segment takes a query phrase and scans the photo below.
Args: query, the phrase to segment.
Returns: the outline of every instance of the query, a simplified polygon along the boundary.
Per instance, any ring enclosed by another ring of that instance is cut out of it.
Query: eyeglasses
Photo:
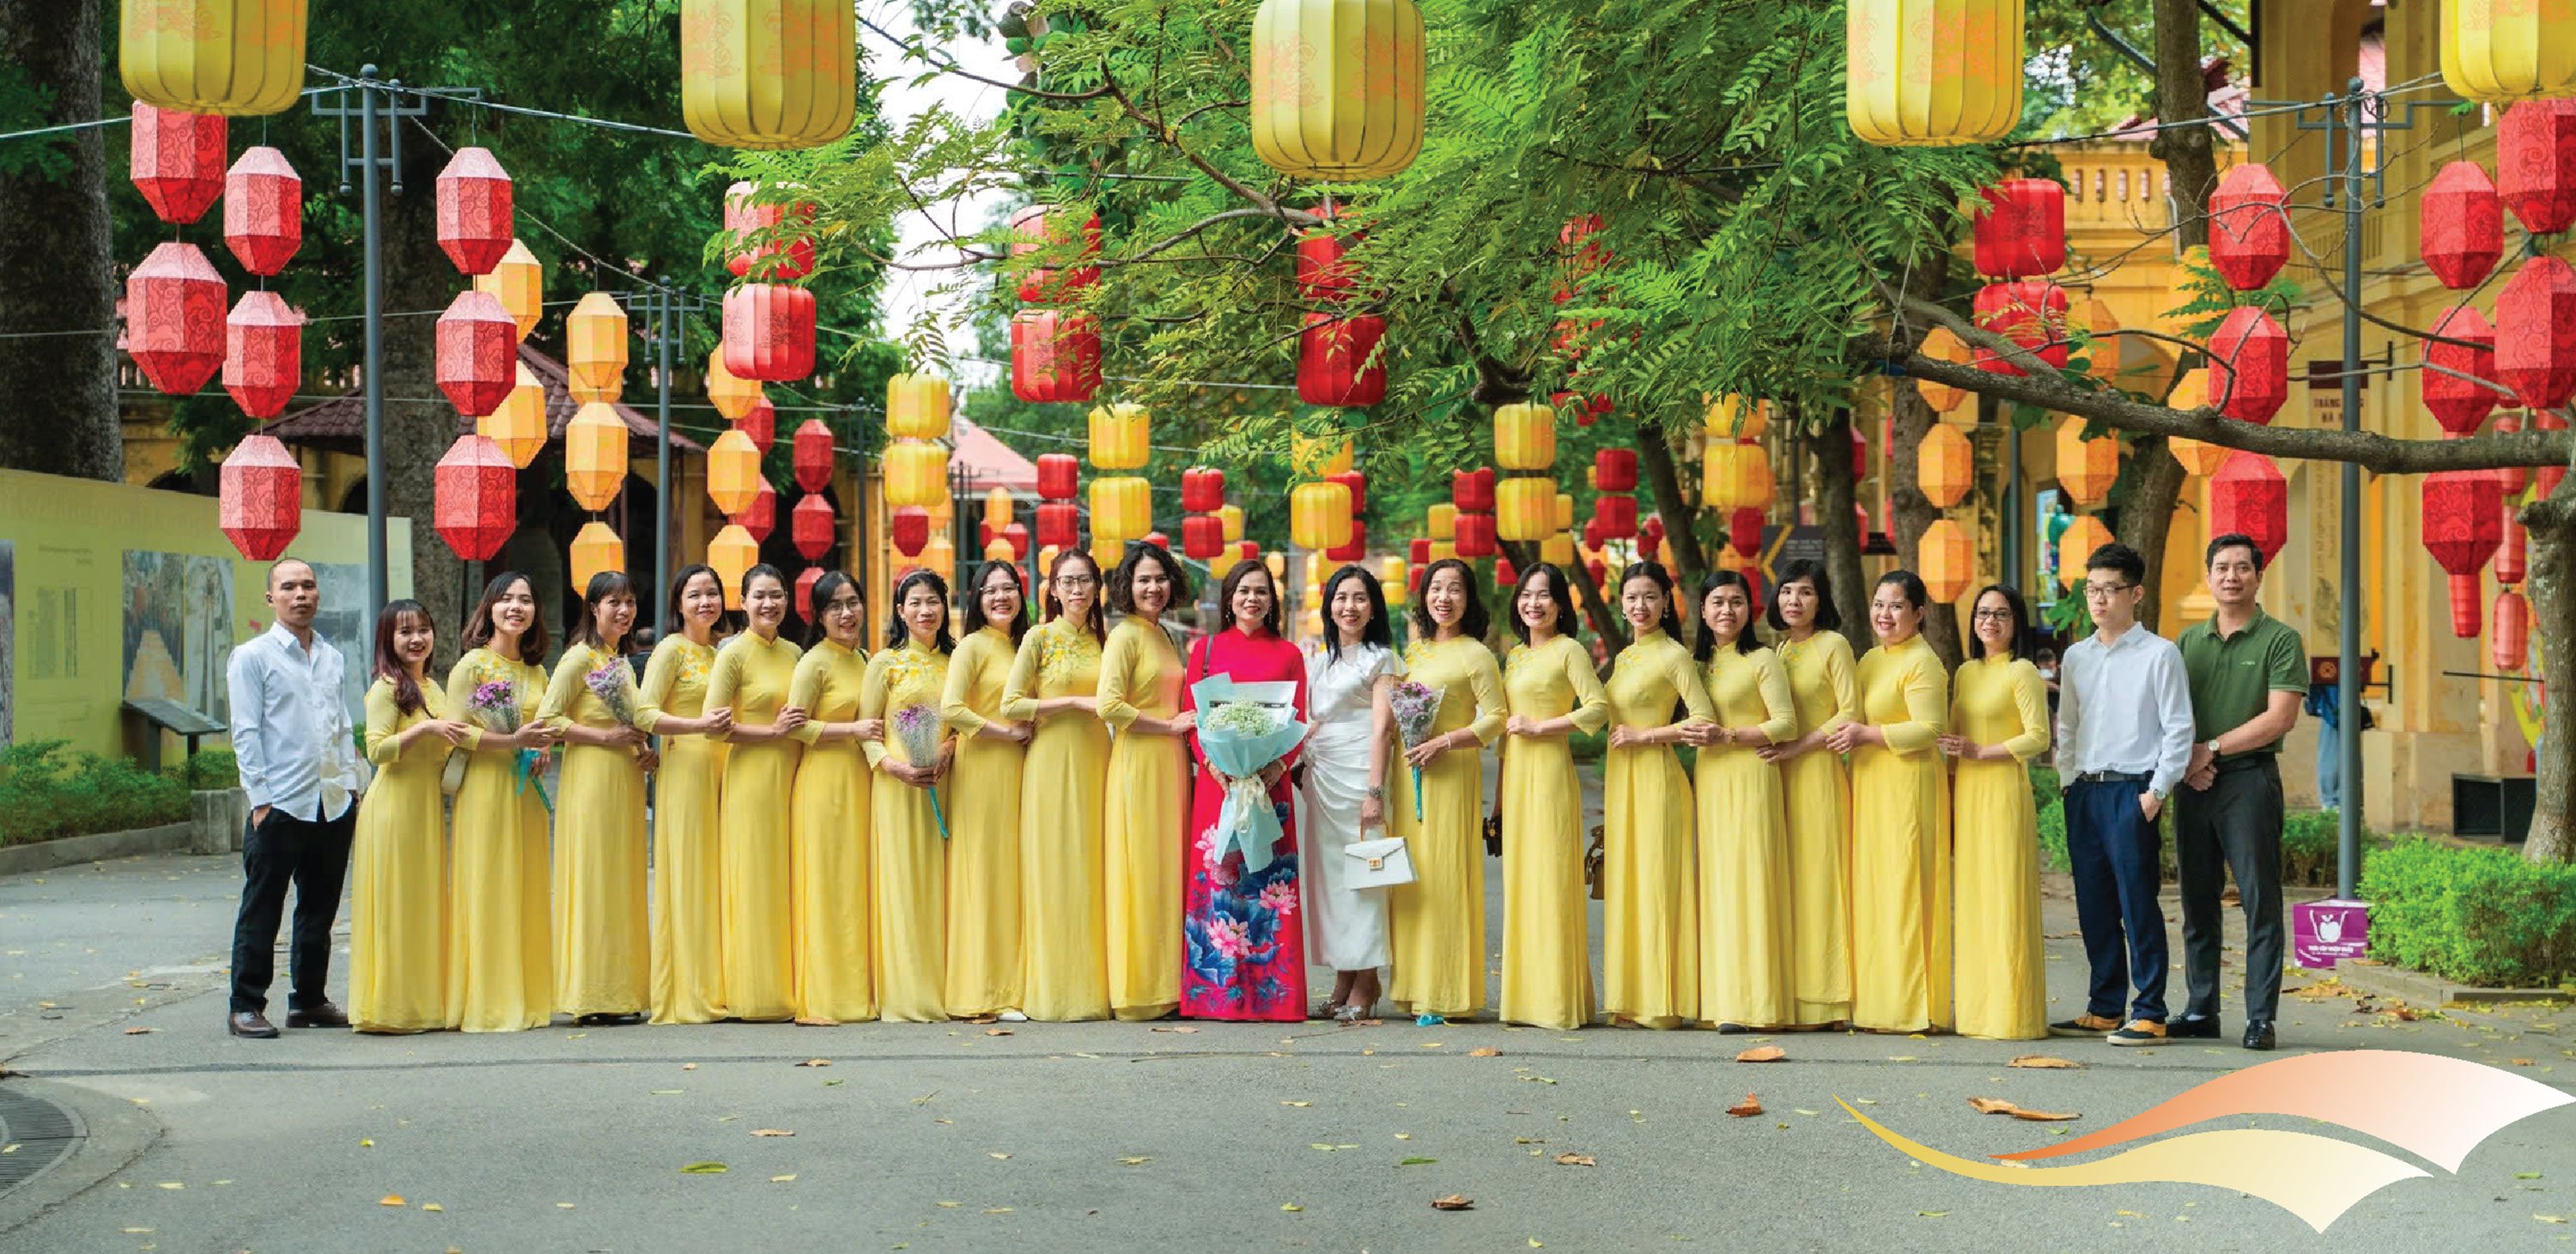
[[[2006,622],[2012,620],[2013,614],[2009,609],[1997,608],[1982,608],[1974,611],[1972,616],[1975,622]]]
[[[1098,582],[1094,577],[1067,575],[1056,577],[1053,582],[1057,588],[1070,590],[1093,587]]]
[[[2127,591],[2140,585],[2130,584],[2102,584],[2087,582],[2082,590],[2088,600],[2107,599],[2120,592]]]

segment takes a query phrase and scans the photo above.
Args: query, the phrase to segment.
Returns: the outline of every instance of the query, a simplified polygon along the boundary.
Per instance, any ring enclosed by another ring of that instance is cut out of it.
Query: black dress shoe
[[[270,1039],[278,1037],[280,1033],[264,1016],[260,1011],[232,1012],[228,1017],[227,1025],[229,1033],[234,1036],[257,1039]]]
[[[315,1028],[345,1028],[349,1026],[349,1019],[343,1011],[326,1000],[304,1009],[290,1009],[287,1018],[287,1026],[294,1029]]]
[[[2255,1020],[2248,1023],[2242,1041],[2243,1049],[2259,1051],[2272,1051],[2276,1046],[2276,1036],[2274,1026],[2270,1021]]]
[[[2168,1021],[2167,1034],[2170,1039],[2218,1039],[2221,1035],[2218,1018],[2214,1015],[2202,1016],[2191,1016]]]

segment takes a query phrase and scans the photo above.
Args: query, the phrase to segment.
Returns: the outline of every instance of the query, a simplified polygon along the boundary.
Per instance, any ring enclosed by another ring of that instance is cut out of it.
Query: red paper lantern
[[[460,292],[436,323],[435,383],[462,415],[479,418],[496,411],[517,385],[517,324],[495,295],[473,287]]]
[[[1418,537],[1408,540],[1407,551],[1409,564],[1418,567],[1427,565],[1431,560],[1432,541],[1426,537]]]
[[[2481,614],[2479,571],[2494,554],[2502,541],[2502,492],[2500,482],[2488,471],[2438,471],[2423,478],[2421,505],[2423,543],[2448,574],[2454,634],[2461,639],[2479,635]]]
[[[811,418],[800,424],[793,436],[791,457],[795,481],[808,494],[822,491],[830,482],[834,466],[834,435],[829,425],[820,418]]]
[[[1023,523],[1013,522],[1003,528],[1002,538],[1011,545],[1015,561],[1023,560],[1028,556],[1031,545],[1031,536],[1029,528]]]
[[[1356,287],[1357,269],[1345,260],[1347,243],[1326,228],[1310,228],[1300,234],[1296,247],[1295,278],[1301,298],[1318,302],[1337,302],[1347,299]]]
[[[461,272],[471,275],[490,274],[515,240],[512,180],[488,149],[471,145],[457,150],[435,181],[436,236],[439,246]]]
[[[2502,199],[2531,234],[2554,234],[2576,224],[2576,99],[2525,100],[2508,108],[2499,124],[2497,138],[2497,186]]]
[[[435,527],[439,535],[462,560],[487,561],[498,555],[516,527],[516,467],[493,439],[470,433],[459,437],[433,469]]]
[[[2458,438],[2473,433],[2503,397],[2484,383],[2497,381],[2495,333],[2476,308],[2463,305],[2448,312],[2435,324],[2434,335],[2468,342],[2476,347],[2466,347],[2439,339],[2426,341],[2423,352],[2427,368],[2419,372],[2422,401],[2449,437]]]
[[[1623,448],[1605,448],[1595,453],[1595,489],[1605,492],[1634,492],[1637,484],[1637,456],[1634,450]]]
[[[1454,519],[1453,543],[1458,557],[1474,560],[1493,556],[1498,550],[1496,520],[1494,514],[1461,512]]]
[[[776,410],[772,401],[763,396],[734,425],[748,437],[756,448],[764,457],[775,444]]]
[[[1168,551],[1170,547],[1168,534],[1158,531],[1149,531],[1143,539],[1143,543]]]
[[[723,347],[726,370],[739,378],[764,381],[797,381],[812,375],[815,360],[816,306],[814,294],[808,289],[768,283],[746,283],[729,290],[723,301]]]
[[[1351,526],[1351,535],[1347,544],[1322,550],[1326,561],[1341,563],[1356,563],[1365,559],[1367,550],[1366,527],[1363,520],[1354,517]]]
[[[2576,393],[2576,269],[2554,255],[2537,255],[2526,260],[2498,295],[2496,302],[2496,372],[2498,380],[2513,390],[2525,405],[2535,410],[2554,410]]]
[[[2474,161],[2458,160],[2447,163],[2421,196],[2420,254],[2430,272],[2447,287],[2457,290],[2472,289],[2482,283],[2502,254],[2502,203],[2484,168]]]
[[[219,526],[245,558],[254,561],[270,561],[281,555],[301,528],[301,467],[282,443],[270,436],[255,433],[243,439],[223,461],[220,471]]]
[[[2495,559],[2494,573],[2498,584],[2512,585],[2524,582],[2528,572],[2528,542],[2526,529],[2518,518],[2518,508],[2508,495],[2504,508],[2503,537]]]
[[[2526,597],[2508,587],[2500,591],[2496,599],[2491,640],[2491,659],[2499,671],[2509,673],[2522,670],[2528,661],[2528,639],[2531,611]]]
[[[1364,473],[1355,471],[1324,476],[1327,482],[1340,484],[1348,490],[1350,497],[1350,509],[1355,521],[1365,512],[1367,480]]]
[[[1519,581],[1519,571],[1508,555],[1496,557],[1495,572],[1497,588],[1507,592],[1515,590]]]
[[[895,549],[906,557],[917,557],[926,548],[929,537],[929,514],[925,508],[913,506],[894,509],[889,516],[889,538]],[[1040,506],[1040,531],[1043,536],[1046,531],[1045,511],[1048,507]]]
[[[263,145],[248,148],[225,175],[223,224],[226,243],[233,254],[249,273],[265,276],[277,274],[298,250],[302,239],[302,186],[300,178],[280,150]]]
[[[818,561],[829,551],[836,539],[835,513],[829,501],[817,491],[809,490],[791,511],[790,532],[792,541],[798,552],[809,561]]]
[[[794,592],[796,612],[798,617],[810,623],[813,619],[812,598],[814,588],[829,571],[829,567],[810,565],[797,576]]]
[[[1600,517],[1596,516],[1586,520],[1580,534],[1581,543],[1584,548],[1597,550],[1607,543],[1609,538]]]
[[[1856,423],[1851,426],[1851,458],[1853,480],[1857,483],[1867,478],[1869,446],[1858,425]]]
[[[1665,537],[1665,530],[1660,515],[1644,514],[1639,529],[1638,542],[1641,549],[1650,552],[1659,547]]]
[[[737,277],[749,276],[756,267],[763,270],[763,279],[789,283],[809,275],[815,263],[815,245],[810,235],[800,235],[788,241],[749,245],[742,242],[755,233],[779,227],[792,213],[800,223],[810,223],[817,209],[813,203],[799,200],[792,205],[755,203],[757,184],[737,181],[729,187],[724,201],[723,228],[734,239],[727,249],[727,269]]]
[[[2264,164],[2249,163],[2227,169],[2210,196],[2209,262],[2231,289],[2245,291],[2263,287],[2282,269],[2289,257],[2289,232],[2285,190]]]
[[[1427,570],[1427,566],[1416,564],[1409,567],[1406,581],[1408,594],[1417,597],[1421,594]]]
[[[1035,540],[1040,547],[1067,550],[1077,546],[1079,535],[1079,506],[1067,501],[1048,500],[1037,505],[1035,511]]]
[[[1730,543],[1739,556],[1749,560],[1760,553],[1765,516],[1761,508],[1745,507],[1734,511],[1730,519]]]
[[[728,524],[742,527],[755,543],[765,542],[775,526],[777,510],[777,493],[765,477],[759,482],[752,504],[739,514],[726,516]]]
[[[1974,265],[1980,274],[2008,280],[2052,274],[2066,264],[2065,191],[2062,185],[2051,179],[2013,178],[1984,189],[1974,224]]]
[[[1101,385],[1101,345],[1097,320],[1085,312],[1048,309],[1022,309],[1011,320],[1012,389],[1016,398],[1030,403],[1077,403],[1091,400]]]
[[[1491,513],[1495,510],[1496,478],[1490,469],[1452,471],[1451,504],[1456,511]]]
[[[2244,451],[2232,452],[2209,482],[2211,535],[2242,534],[2254,540],[2267,565],[2286,543],[2288,528],[2286,479],[2268,457]]]
[[[246,415],[263,420],[277,416],[292,399],[301,383],[301,316],[272,291],[256,290],[245,293],[227,318],[225,329],[226,349],[221,370],[223,385]]]
[[[1383,361],[1373,361],[1385,328],[1385,319],[1376,315],[1335,316],[1323,313],[1307,313],[1301,335],[1296,381],[1300,399],[1308,405],[1366,407],[1384,400],[1388,376]]]
[[[1210,513],[1224,506],[1225,476],[1223,471],[1211,468],[1195,467],[1183,470],[1181,482],[1183,510],[1194,513]]]
[[[2268,423],[2287,400],[2289,343],[2285,331],[2264,310],[2249,306],[2234,309],[2224,318],[2209,340],[2209,394],[2223,399],[2220,408],[2227,417],[2259,425]]]
[[[2036,354],[2047,365],[2061,370],[2066,364],[2070,347],[2065,330],[2069,299],[2064,289],[2044,279],[2028,279],[1988,284],[1973,297],[1974,324]],[[1981,346],[1974,351],[1976,368],[1992,373],[2024,375],[2024,369]]]
[[[1594,521],[1600,524],[1603,536],[1610,539],[1627,539],[1636,536],[1638,528],[1638,504],[1635,497],[1624,492],[1605,492],[1595,497]]]
[[[158,108],[138,100],[133,103],[130,145],[130,178],[161,221],[182,225],[197,222],[223,191],[227,156],[226,117],[212,114],[194,114]]]
[[[1037,204],[1025,207],[1013,214],[1011,253],[1015,258],[1050,250],[1060,255],[1080,236],[1080,247],[1073,252],[1081,260],[1098,256],[1101,250],[1101,223],[1096,214],[1086,214],[1077,227],[1070,206]],[[1063,304],[1098,282],[1101,269],[1096,265],[1075,265],[1062,268],[1043,267],[1024,271],[1016,282],[1019,300],[1034,304]]]
[[[125,346],[138,368],[159,392],[184,397],[196,393],[222,366],[226,343],[226,284],[195,245],[169,240],[157,246],[127,280]]]
[[[1222,520],[1210,514],[1192,514],[1183,520],[1183,550],[1185,555],[1193,560],[1206,561],[1219,555],[1223,550]]]
[[[1077,495],[1080,464],[1078,458],[1070,454],[1051,453],[1041,455],[1037,460],[1038,494],[1042,500],[1065,501],[1071,500]]]

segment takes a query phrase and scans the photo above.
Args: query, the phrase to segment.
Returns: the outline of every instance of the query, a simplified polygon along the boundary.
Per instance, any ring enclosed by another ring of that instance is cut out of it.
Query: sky
[[[867,54],[866,72],[879,81],[882,112],[890,129],[899,130],[926,110],[938,105],[974,121],[988,120],[1002,112],[1005,90],[944,73],[918,85],[910,81],[928,68],[863,26],[860,37]],[[934,202],[930,207],[937,220],[915,212],[897,218],[899,259],[919,265],[954,255],[941,242],[940,226],[963,235],[979,228],[999,197],[985,196],[962,201]],[[950,277],[944,273],[891,270],[882,296],[886,335],[901,337],[931,306],[931,290]],[[944,45],[943,52],[971,72],[998,81],[1015,81],[1021,76],[997,35],[986,40],[963,39]],[[859,11],[870,23],[907,39],[917,31],[908,0],[864,0]],[[961,383],[985,381],[996,369],[983,363],[956,359],[951,374]],[[947,348],[954,359],[975,352],[971,330],[959,329],[947,334]]]

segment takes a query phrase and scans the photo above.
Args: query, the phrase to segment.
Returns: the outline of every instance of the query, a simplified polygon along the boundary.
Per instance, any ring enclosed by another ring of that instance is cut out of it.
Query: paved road
[[[2121,1051],[2081,1040],[2039,1045],[1856,1035],[1782,1035],[1790,1061],[1757,1066],[1731,1061],[1758,1038],[1604,1030],[1563,1033],[1489,1025],[1017,1025],[1001,1036],[978,1024],[636,1028],[386,1039],[298,1031],[275,1043],[222,1036],[218,970],[235,872],[223,859],[164,859],[0,881],[0,1056],[17,1072],[0,1093],[58,1098],[92,1122],[88,1145],[0,1200],[0,1251],[664,1250],[812,1243],[859,1250],[1126,1249],[1221,1243],[1260,1249],[1592,1249],[1752,1243],[1762,1249],[1903,1248],[2272,1250],[2323,1245],[2285,1211],[2224,1190],[2177,1185],[2027,1190],[1970,1182],[1910,1162],[1843,1116],[1836,1097],[1925,1142],[1969,1157],[2049,1143],[2062,1127],[2095,1128],[2255,1059],[2229,1044]],[[2361,1203],[2330,1236],[2438,1248],[2557,1249],[2576,1229],[2533,1218],[2576,1213],[2576,1105],[2513,1124],[2450,1173],[2399,1183]],[[2534,1064],[2518,1073],[2576,1093],[2576,1013],[2540,1010],[2399,1020],[2332,997],[2291,1003],[2284,1050],[2380,1046]],[[1970,1095],[2082,1114],[2074,1125],[2032,1124],[1974,1114]],[[2080,956],[2062,936],[2049,953],[2055,1010],[2080,999]],[[2081,1071],[2008,1070],[2008,1058],[2038,1049],[2085,1063]],[[2073,931],[2061,884],[2052,886],[2049,931]],[[1435,1212],[1434,1197],[1472,1196],[1472,1211]],[[1763,1116],[1724,1113],[1757,1091]]]

